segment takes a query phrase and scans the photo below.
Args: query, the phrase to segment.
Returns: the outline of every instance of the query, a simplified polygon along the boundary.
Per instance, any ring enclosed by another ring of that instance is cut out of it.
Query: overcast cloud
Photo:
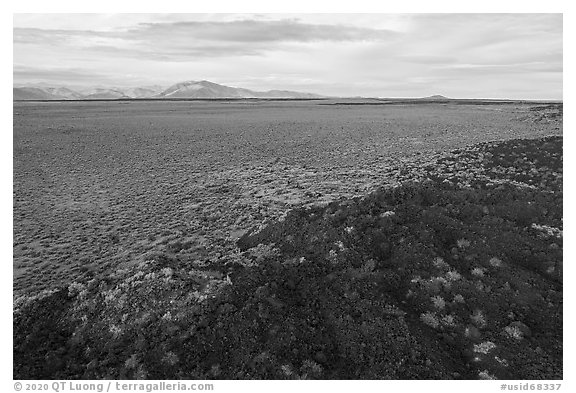
[[[40,82],[73,86],[104,85],[111,86],[168,85],[185,80],[209,80],[218,83],[258,90],[287,89],[313,92],[328,95],[351,96],[411,97],[440,94],[452,97],[562,99],[562,14],[409,14],[401,15],[355,14],[251,15],[247,14],[105,15],[83,14],[57,15],[16,14],[14,18],[14,84],[23,84]]]

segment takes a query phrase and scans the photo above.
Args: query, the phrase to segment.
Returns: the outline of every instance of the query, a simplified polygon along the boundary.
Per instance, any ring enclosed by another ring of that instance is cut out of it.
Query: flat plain
[[[163,101],[42,102],[14,104],[14,379],[57,379],[562,379],[562,103],[471,101],[426,102],[335,100],[283,101],[225,100],[221,101]]]

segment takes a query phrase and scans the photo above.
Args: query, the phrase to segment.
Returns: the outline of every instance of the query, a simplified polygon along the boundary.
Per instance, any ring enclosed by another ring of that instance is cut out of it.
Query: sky
[[[563,99],[563,14],[13,14],[13,76],[15,85],[41,83],[74,87],[103,86],[108,87],[165,86],[188,80],[208,80],[220,84],[257,90],[285,89],[335,96],[395,97],[422,97],[436,94],[460,98]]]

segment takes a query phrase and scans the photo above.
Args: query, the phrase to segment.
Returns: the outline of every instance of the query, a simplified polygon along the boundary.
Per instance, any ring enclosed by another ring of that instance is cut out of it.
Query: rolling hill
[[[163,98],[321,98],[322,96],[315,94],[298,92],[283,90],[272,90],[264,92],[260,92],[242,88],[237,88],[221,85],[207,81],[185,81],[171,86],[156,97]]]
[[[13,88],[13,100],[17,101],[26,100],[72,100],[141,99],[149,98],[160,99],[211,99],[234,98],[293,98],[321,98],[322,96],[316,94],[297,92],[285,90],[255,91],[247,89],[231,87],[203,80],[204,81],[186,81],[174,84],[166,89],[159,86],[152,86],[121,88],[98,87],[75,90],[67,87],[57,86],[47,86],[43,84],[39,84],[27,86],[17,86]]]

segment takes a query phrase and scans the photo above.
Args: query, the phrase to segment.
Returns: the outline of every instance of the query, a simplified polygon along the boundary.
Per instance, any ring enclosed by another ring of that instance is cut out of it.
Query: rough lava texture
[[[17,297],[14,306],[14,379],[124,378],[155,379],[562,379],[562,136],[537,139],[484,143],[452,151],[431,164],[402,170],[403,183],[383,187],[363,197],[295,209],[278,220],[252,230],[239,239],[236,251],[222,255],[218,262],[182,259],[167,252],[149,252],[139,262],[89,280]]]

